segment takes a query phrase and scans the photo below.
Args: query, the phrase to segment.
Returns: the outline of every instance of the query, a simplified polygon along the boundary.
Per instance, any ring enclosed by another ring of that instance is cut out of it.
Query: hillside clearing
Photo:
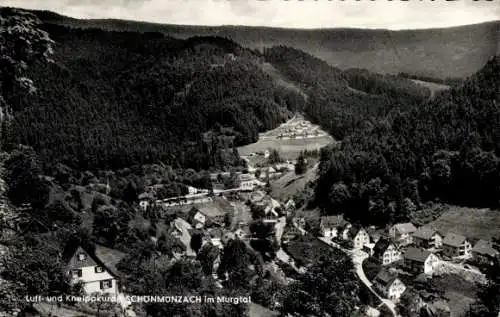
[[[267,62],[266,62],[259,64],[260,68],[266,73],[268,74],[275,80],[276,84],[290,90],[294,91],[298,93],[307,101],[307,96],[303,91],[301,88],[285,79],[281,73],[271,64]]]
[[[500,211],[487,209],[478,209],[463,207],[448,206],[446,210],[435,220],[429,223],[444,234],[450,232],[459,233],[470,238],[491,240],[491,238],[499,235],[500,221]]]
[[[249,156],[253,153],[263,152],[270,149],[276,149],[279,153],[282,159],[289,160],[293,160],[297,158],[302,151],[306,150],[310,151],[317,150],[334,142],[334,139],[320,128],[318,125],[310,123],[301,114],[297,114],[292,118],[276,128],[260,134],[257,142],[243,146],[237,148],[240,156]]]
[[[429,89],[431,93],[431,96],[429,97],[433,98],[435,95],[437,93],[441,91],[450,89],[451,88],[450,86],[436,83],[427,81],[423,81],[414,79],[412,79],[412,81],[420,85]]]
[[[307,185],[311,181],[315,181],[317,174],[317,169],[318,165],[317,164],[313,167],[308,169],[305,174],[301,175],[296,175],[295,172],[290,172],[286,174],[282,177],[278,179],[271,182],[271,196],[278,200],[283,201],[303,190]]]

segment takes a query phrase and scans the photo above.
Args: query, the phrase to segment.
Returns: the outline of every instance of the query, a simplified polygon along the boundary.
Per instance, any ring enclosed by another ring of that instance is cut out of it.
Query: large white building
[[[87,252],[82,247],[78,247],[69,260],[66,268],[71,279],[71,283],[75,284],[78,282],[82,282],[85,293],[90,294],[97,292],[118,295],[119,290],[118,283],[118,276],[109,268],[104,264],[102,260],[97,257],[94,252]]]
[[[239,176],[239,181],[240,185],[239,187],[243,190],[247,190],[251,191],[255,189],[256,187],[265,185],[266,184],[256,179],[254,175],[248,174],[242,174],[240,175]]]

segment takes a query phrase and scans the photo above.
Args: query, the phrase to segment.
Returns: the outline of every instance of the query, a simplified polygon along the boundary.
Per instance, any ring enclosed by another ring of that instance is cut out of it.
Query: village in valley
[[[496,36],[500,23],[493,21],[466,26],[418,30],[372,29],[300,29],[236,26],[207,27],[118,20],[131,6],[120,4],[118,19],[77,19],[50,11],[0,7],[0,234],[0,317],[500,317],[500,127],[499,88],[500,60]],[[387,54],[387,43],[408,54]],[[196,21],[202,15],[186,7]]]
[[[242,171],[209,173],[211,188],[187,187],[186,194],[175,197],[158,198],[158,194],[163,184],[151,184],[146,187],[146,191],[138,195],[138,209],[150,219],[169,219],[170,232],[181,242],[182,247],[173,253],[175,259],[195,259],[200,249],[209,245],[219,249],[217,257],[213,262],[212,276],[220,289],[228,277],[218,275],[217,270],[222,252],[227,242],[236,239],[244,242],[249,249],[260,248],[258,242],[267,241],[268,252],[264,252],[264,267],[274,279],[285,285],[306,272],[313,261],[327,248],[339,249],[352,259],[358,279],[366,286],[369,296],[365,316],[405,316],[400,310],[426,311],[429,316],[458,316],[452,311],[459,306],[466,310],[467,300],[434,285],[436,279],[444,286],[448,277],[474,287],[487,282],[484,272],[499,254],[498,246],[493,241],[464,236],[460,231],[442,232],[431,224],[418,226],[410,222],[394,224],[386,228],[366,227],[347,221],[341,214],[309,212],[305,206],[297,206],[296,197],[302,188],[283,199],[284,195],[274,195],[273,185],[280,184],[280,180],[287,177],[297,180],[304,177],[304,173],[313,172],[317,165],[314,155],[305,158],[303,153],[296,160],[283,160],[275,149],[267,149],[242,157],[248,166]],[[83,282],[86,294],[116,294],[121,306],[128,315],[135,316],[134,305],[128,300],[115,265],[125,254],[102,246],[97,246],[94,252],[88,252],[80,246],[69,256],[68,268],[74,282]],[[266,311],[269,316],[275,316],[274,311],[252,302],[253,307]],[[270,307],[278,310],[281,304],[277,300]],[[298,175],[296,168],[304,169]],[[158,238],[151,236],[155,244]]]

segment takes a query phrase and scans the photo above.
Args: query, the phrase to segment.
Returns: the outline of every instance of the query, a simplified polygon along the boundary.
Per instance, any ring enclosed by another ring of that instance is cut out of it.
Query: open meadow
[[[296,115],[291,119],[272,130],[260,134],[258,142],[239,147],[238,152],[240,156],[249,156],[253,153],[257,153],[272,149],[276,149],[283,159],[292,160],[297,158],[302,151],[306,150],[310,151],[317,150],[334,142],[333,138],[317,126],[304,119],[301,115]]]
[[[452,232],[466,236],[470,238],[491,240],[494,237],[499,235],[500,221],[500,211],[487,209],[478,209],[462,207],[447,206],[447,209],[435,220],[430,223],[431,225],[444,234]]]

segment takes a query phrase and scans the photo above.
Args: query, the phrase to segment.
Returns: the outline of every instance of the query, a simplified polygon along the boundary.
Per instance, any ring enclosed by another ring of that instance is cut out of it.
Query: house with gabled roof
[[[112,263],[112,260],[116,262],[117,256],[110,257],[106,255],[110,249],[98,246],[93,250],[80,246],[70,248],[65,251],[66,271],[70,278],[70,283],[75,284],[81,281],[85,294],[91,294],[97,292],[118,295],[119,291],[119,276],[115,267],[116,263]],[[121,254],[121,252],[116,251],[116,254]]]
[[[215,197],[211,202],[203,204],[198,204],[193,207],[196,211],[193,217],[193,226],[198,229],[207,226],[214,225],[223,226],[226,214],[232,214],[233,210],[233,207],[227,199],[220,197]]]
[[[365,245],[370,243],[370,238],[366,230],[363,228],[359,226],[352,226],[347,229],[347,240],[349,240],[353,242],[354,249],[362,249]]]
[[[449,232],[443,240],[443,254],[446,256],[451,258],[456,257],[466,257],[470,256],[470,252],[472,247],[470,241],[465,236],[458,234],[453,233]]]
[[[427,250],[420,248],[410,247],[403,252],[404,265],[407,270],[415,274],[423,273],[431,276],[439,264],[439,258],[433,253]]]
[[[373,249],[373,257],[379,261],[383,265],[387,265],[401,260],[401,252],[396,245],[389,237],[383,237],[378,240]]]
[[[191,245],[191,236],[194,229],[192,227],[187,221],[183,219],[178,217],[172,223],[174,229],[176,229],[171,233],[175,236],[174,237],[178,238],[185,248],[185,252],[187,256],[191,256],[189,257],[195,256],[195,252],[192,250]]]
[[[149,192],[145,192],[138,195],[138,197],[140,208],[144,211],[148,210],[147,209],[153,201],[154,200],[154,196],[150,193]]]
[[[405,291],[406,287],[402,281],[398,278],[396,274],[391,273],[386,270],[382,269],[376,276],[373,281],[374,286],[382,293],[384,297],[393,300],[398,300]]]
[[[395,240],[398,244],[403,245],[408,245],[412,243],[412,236],[413,234],[417,229],[412,223],[408,222],[409,223],[401,223],[393,225],[389,230],[389,236]]]
[[[336,215],[332,216],[325,216],[321,217],[320,222],[320,232],[321,236],[328,238],[330,238],[337,237],[338,233],[347,223],[342,215]]]
[[[443,236],[435,229],[429,226],[422,226],[417,229],[413,234],[413,242],[416,247],[428,249],[432,248],[437,249],[441,248],[442,244]]]
[[[480,239],[476,243],[472,249],[471,248],[471,253],[475,262],[479,264],[485,265],[489,265],[494,263],[494,259],[500,256],[499,250],[495,249],[492,242]]]

